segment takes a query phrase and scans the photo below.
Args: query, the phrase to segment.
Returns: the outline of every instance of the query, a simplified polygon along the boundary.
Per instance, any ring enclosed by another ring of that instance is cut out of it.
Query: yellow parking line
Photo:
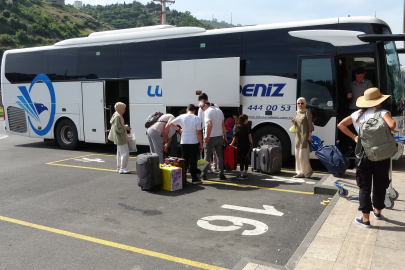
[[[220,182],[218,181],[202,180],[203,182],[219,184],[235,186],[246,187],[254,188],[259,189],[272,190],[286,192],[292,193],[307,194],[312,195],[314,194],[313,192],[309,192],[290,190],[273,188],[259,187],[261,186],[246,185],[234,183]]]
[[[116,248],[144,255],[178,263],[209,270],[230,270],[225,268],[215,266],[177,257],[161,253],[134,247],[113,242],[101,239],[66,231],[53,228],[36,224],[23,221],[2,216],[0,216],[0,220],[33,228],[58,234],[99,244]]]
[[[76,157],[66,159],[62,160],[55,161],[47,163],[45,164],[50,165],[54,165],[51,163],[58,163],[60,162],[69,160],[74,159],[85,157],[94,155],[95,154],[91,154],[87,155]]]
[[[73,165],[59,164],[53,164],[47,163],[47,165],[61,166],[77,168],[87,169],[98,170],[114,172],[116,172],[116,170],[108,169],[97,168],[91,167],[77,166]]]

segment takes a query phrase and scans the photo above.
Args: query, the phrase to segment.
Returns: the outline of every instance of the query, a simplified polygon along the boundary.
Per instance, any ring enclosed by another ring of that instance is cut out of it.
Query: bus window
[[[323,58],[301,59],[300,68],[298,97],[304,97],[307,101],[307,107],[312,111],[314,125],[323,127],[327,124],[331,117],[335,116],[335,110],[337,107],[336,100],[337,92],[335,88],[335,84],[333,66],[333,59],[324,57]]]

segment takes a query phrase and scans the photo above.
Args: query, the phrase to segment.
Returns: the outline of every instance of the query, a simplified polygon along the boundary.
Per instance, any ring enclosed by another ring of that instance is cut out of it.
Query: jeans
[[[376,209],[380,210],[385,208],[385,200],[386,190],[389,185],[389,177],[390,159],[379,161],[370,161],[367,157],[363,157],[360,164],[356,170],[356,178],[357,184],[359,188],[359,206],[358,210],[364,213],[368,213],[373,210],[373,205]],[[371,201],[371,191],[373,194],[373,201]],[[360,161],[356,158],[356,165]]]
[[[197,155],[199,151],[199,143],[195,144],[181,144],[182,152],[182,156],[185,161],[186,166],[186,170],[190,165],[190,173],[192,177],[193,180],[197,179]]]
[[[213,152],[213,149],[215,149],[218,157],[218,165],[220,173],[218,174],[223,175],[224,173],[224,166],[223,151],[222,146],[223,148],[223,139],[222,135],[217,137],[211,137],[208,143],[206,143],[204,147],[205,153],[205,157],[204,159],[208,162],[209,162]],[[208,165],[202,173],[202,176],[206,175],[208,169]]]

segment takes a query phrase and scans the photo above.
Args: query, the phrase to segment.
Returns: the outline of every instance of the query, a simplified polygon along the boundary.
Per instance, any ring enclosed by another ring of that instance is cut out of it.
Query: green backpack
[[[398,149],[394,136],[391,131],[387,124],[384,120],[380,115],[382,109],[377,109],[374,114],[374,117],[361,124],[359,129],[359,133],[358,140],[355,151],[356,157],[360,159],[363,157],[364,152],[367,157],[371,161],[378,161],[386,159],[391,158],[397,153]],[[363,153],[362,149],[365,149]]]

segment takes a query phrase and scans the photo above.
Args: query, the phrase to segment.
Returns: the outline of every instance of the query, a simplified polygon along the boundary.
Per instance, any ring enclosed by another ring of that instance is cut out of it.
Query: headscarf
[[[303,97],[299,97],[297,100],[297,104],[300,100],[301,101],[304,103],[302,109],[299,109],[297,105],[297,111],[301,113],[301,112],[305,112],[306,110],[306,105],[307,103],[305,98]]]
[[[125,104],[121,102],[117,102],[114,107],[115,111],[114,115],[118,115],[120,118],[120,128],[122,128],[125,124],[123,116],[122,117],[123,111],[126,107],[126,105]]]

